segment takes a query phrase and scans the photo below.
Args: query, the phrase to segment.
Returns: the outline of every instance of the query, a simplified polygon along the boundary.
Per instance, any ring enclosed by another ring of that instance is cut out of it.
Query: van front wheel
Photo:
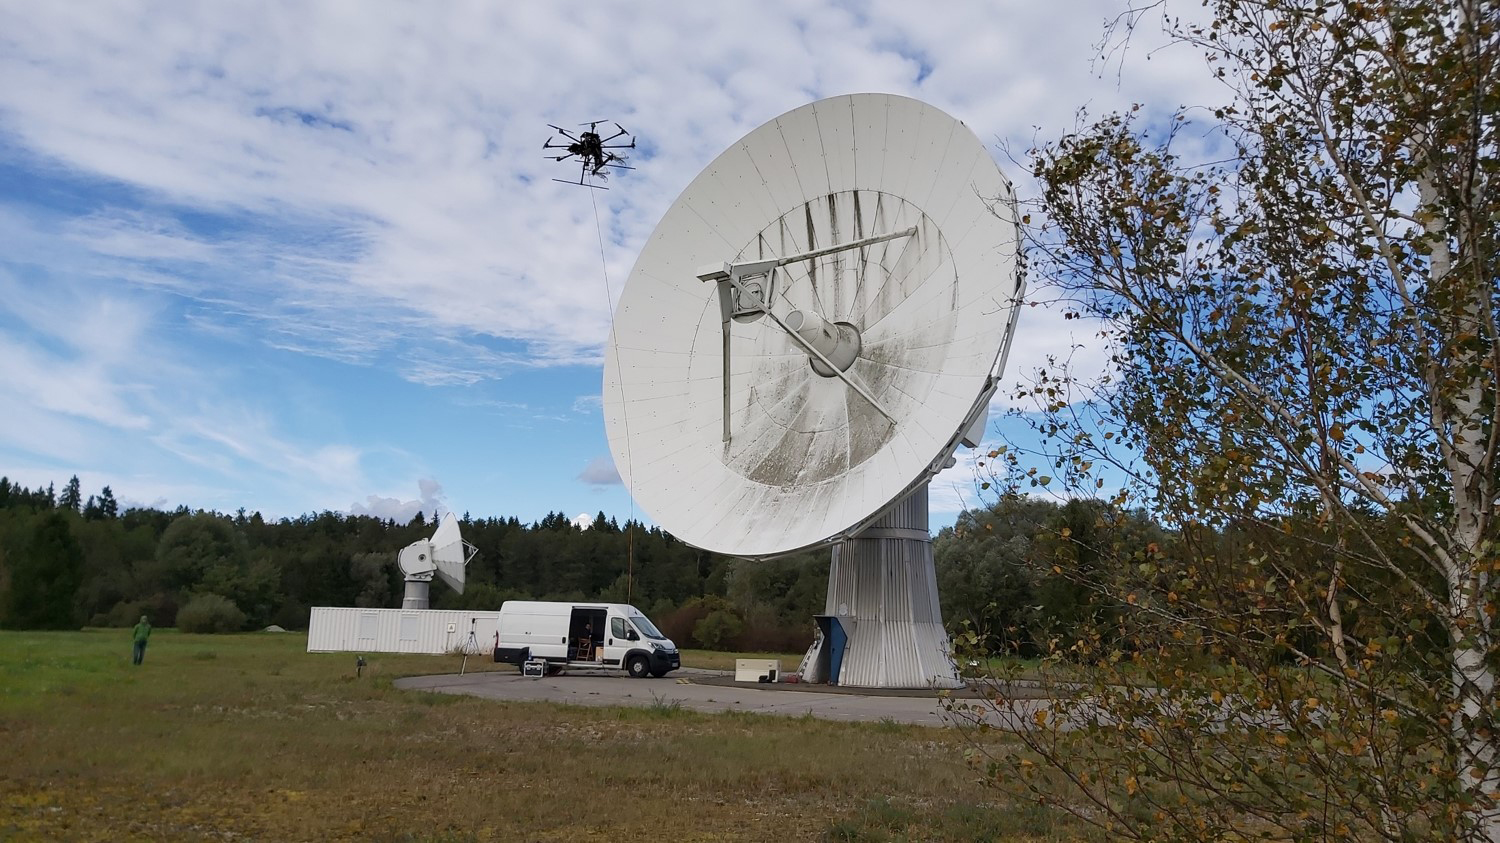
[[[645,656],[637,655],[631,657],[627,663],[627,668],[630,676],[634,678],[643,678],[648,675],[649,669],[648,661]]]

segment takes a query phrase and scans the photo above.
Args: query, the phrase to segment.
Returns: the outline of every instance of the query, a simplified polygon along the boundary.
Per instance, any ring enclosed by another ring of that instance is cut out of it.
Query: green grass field
[[[654,840],[1079,840],[1084,833],[1062,815],[1032,804],[1011,804],[979,785],[960,759],[964,739],[950,730],[733,714],[707,715],[668,706],[610,709],[511,703],[395,690],[390,681],[398,676],[458,672],[457,657],[374,655],[358,680],[352,654],[306,654],[303,634],[186,635],[157,630],[142,667],[131,666],[127,630],[90,630],[64,633],[0,633],[0,840],[382,840],[401,841]],[[469,670],[515,668],[470,658]],[[708,656],[691,653],[688,664],[718,666]]]

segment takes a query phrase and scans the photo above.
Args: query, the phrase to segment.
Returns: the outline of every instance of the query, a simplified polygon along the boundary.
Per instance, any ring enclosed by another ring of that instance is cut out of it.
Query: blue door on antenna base
[[[847,635],[839,618],[833,618],[829,631],[830,661],[829,684],[838,684],[842,660],[847,643]]]

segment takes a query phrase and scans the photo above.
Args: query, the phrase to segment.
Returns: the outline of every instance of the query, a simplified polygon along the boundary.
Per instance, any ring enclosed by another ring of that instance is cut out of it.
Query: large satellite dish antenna
[[[430,539],[413,542],[398,553],[398,564],[405,578],[405,590],[402,605],[403,609],[429,609],[430,582],[436,577],[460,594],[464,591],[467,565],[477,553],[477,548],[462,539],[458,521],[451,512],[443,516],[436,530]]]
[[[605,418],[615,463],[643,509],[676,537],[704,549],[751,559],[768,558],[834,544],[823,633],[803,664],[803,677],[871,688],[959,685],[939,611],[928,524],[927,482],[951,462],[956,446],[979,441],[1013,330],[1021,288],[1013,190],[975,134],[944,112],[911,98],[860,93],[818,101],[787,112],[734,143],[701,172],[668,210],[642,250],[618,305],[604,377]]]

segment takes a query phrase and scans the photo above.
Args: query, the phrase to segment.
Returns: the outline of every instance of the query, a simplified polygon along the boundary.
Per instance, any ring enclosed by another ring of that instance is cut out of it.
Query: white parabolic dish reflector
[[[463,593],[466,579],[466,566],[476,553],[476,549],[462,538],[459,522],[451,512],[443,516],[436,530],[430,539],[413,543],[398,553],[398,565],[408,580],[430,580],[434,574],[457,593]]]
[[[604,377],[604,413],[614,461],[641,506],[675,537],[701,548],[751,559],[782,555],[852,536],[938,470],[987,405],[1013,326],[1020,281],[1017,269],[1018,234],[1011,188],[976,135],[944,112],[911,98],[860,93],[821,100],[787,112],[734,143],[693,180],[661,220],[641,252],[618,305]],[[771,284],[769,313],[725,317],[719,292],[730,282],[705,275],[705,269],[792,256],[768,278],[740,278],[742,298]],[[843,337],[839,350],[819,363],[792,333],[801,325]],[[833,375],[828,361],[848,368]]]
[[[473,555],[472,546],[462,540],[458,520],[449,512],[441,521],[431,539],[432,551],[437,577],[458,593],[463,593],[466,579],[466,566]]]

